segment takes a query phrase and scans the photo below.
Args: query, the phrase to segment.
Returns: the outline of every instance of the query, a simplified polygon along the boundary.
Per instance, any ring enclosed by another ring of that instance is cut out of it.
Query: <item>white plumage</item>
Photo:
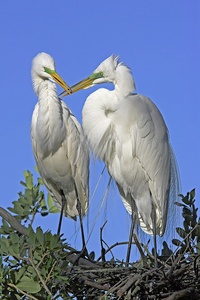
[[[55,71],[55,64],[53,58],[49,55],[45,53],[40,53],[33,59],[32,68],[32,79],[34,91],[38,97],[38,102],[35,107],[32,118],[31,130],[31,134],[33,150],[39,172],[47,188],[56,204],[60,207],[62,206],[62,197],[64,196],[66,200],[64,210],[66,216],[75,219],[79,214],[77,207],[77,202],[79,198],[81,209],[81,215],[84,216],[88,208],[88,188],[89,166],[89,155],[86,143],[85,143],[81,126],[66,104],[58,98],[55,81],[59,83],[63,88],[67,88],[65,83]]]
[[[112,55],[100,64],[91,76],[72,87],[72,92],[91,86],[98,83],[110,82],[114,84],[114,90],[109,90],[102,88],[90,94],[86,101],[82,112],[84,132],[88,140],[93,153],[100,159],[104,161],[110,174],[117,184],[122,200],[127,211],[131,214],[135,211],[137,220],[143,231],[151,235],[155,232],[162,237],[165,230],[167,218],[168,207],[172,176],[176,176],[176,168],[169,140],[168,131],[166,125],[160,112],[154,103],[148,98],[140,94],[134,93],[135,85],[129,68],[122,63],[118,63],[118,57]],[[155,231],[153,227],[152,209],[155,209]],[[175,179],[178,185],[178,178]]]

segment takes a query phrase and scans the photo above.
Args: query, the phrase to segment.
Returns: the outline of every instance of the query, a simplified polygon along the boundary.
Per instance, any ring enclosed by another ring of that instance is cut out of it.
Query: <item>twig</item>
[[[191,234],[199,225],[199,223],[197,223],[194,228],[192,228],[190,232],[187,234],[183,240],[182,242],[181,240],[181,245],[178,246],[176,250],[174,250],[174,251],[169,257],[166,261],[166,264],[173,255],[175,256],[175,254],[180,248],[187,239]]]
[[[135,276],[132,275],[123,287],[118,290],[117,294],[120,298],[132,285],[132,284],[140,278],[141,278],[141,275],[140,274],[136,274]]]
[[[28,294],[22,290],[20,289],[15,285],[11,283],[7,283],[8,285],[9,286],[14,288],[21,293],[27,297],[28,297],[28,299],[38,300],[40,299],[36,298],[33,296],[29,294]]]
[[[124,285],[124,283],[128,280],[126,279],[131,277],[126,277],[124,280],[124,278],[120,280],[107,291],[106,295],[110,295],[108,294],[113,293],[117,290],[122,286]],[[103,299],[102,297],[101,299]]]
[[[0,207],[0,216],[5,220],[17,231],[23,235],[28,236],[28,232],[26,227],[22,225],[21,224],[19,221],[6,210],[4,208]]]
[[[55,261],[52,266],[45,281],[45,284],[50,280],[51,274],[54,268],[57,263],[57,261]]]
[[[174,292],[173,294],[168,297],[163,299],[164,300],[171,300],[186,299],[186,296],[188,300],[189,298],[195,300],[195,299],[199,299],[199,295],[197,294],[193,288],[188,288],[180,291],[178,291]],[[193,298],[190,297],[192,296]]]
[[[171,278],[174,270],[177,265],[180,261],[182,257],[182,255],[178,255],[174,262],[173,263],[171,267],[165,274],[165,276],[166,274],[168,278]]]
[[[41,282],[44,288],[48,294],[51,298],[51,299],[55,299],[54,298],[52,294],[48,288],[45,282],[41,276],[41,275],[37,268],[34,264],[32,260],[32,257],[27,259],[31,264],[33,268],[37,274],[39,278],[39,279]]]
[[[198,270],[197,261],[199,257],[200,259],[200,255],[198,255],[195,257],[194,264],[194,270],[197,280],[198,278]]]
[[[127,245],[129,243],[127,242],[117,242],[111,246],[106,250],[105,249],[105,254],[109,252],[110,252],[110,250],[117,246],[123,245]],[[96,260],[98,261],[102,259],[102,256],[101,256]]]
[[[111,267],[106,268],[102,268],[99,266],[97,267],[100,269],[95,269],[81,270],[79,266],[77,270],[74,267],[73,272],[74,270],[73,274],[78,274],[95,273],[119,273],[123,272],[123,274],[129,273],[128,274],[133,270],[133,268],[117,267],[118,268],[114,267],[116,268]]]
[[[85,279],[83,278],[85,284],[86,284],[92,287],[96,288],[100,290],[107,290],[105,291],[109,290],[109,284],[107,284],[101,285],[96,282],[91,281],[87,279]]]
[[[13,229],[19,232],[19,233],[28,237],[28,231],[26,227],[22,225],[21,224],[19,221],[6,210],[4,208],[0,207],[0,216],[10,224]],[[95,264],[86,259],[82,258],[80,258],[79,261],[79,266],[83,267],[84,268],[98,268],[97,264]],[[69,261],[73,264],[76,260],[77,256],[75,253],[70,253],[67,257]]]
[[[134,241],[140,253],[144,266],[145,267],[147,268],[148,266],[147,261],[141,246],[139,242],[135,233],[133,233],[133,235]]]
[[[144,248],[147,253],[149,258],[153,261],[154,260],[154,256],[151,254],[146,245],[145,245],[141,243],[142,247]],[[169,269],[171,269],[171,266],[166,263],[168,261],[166,260],[165,262],[159,259],[159,257],[157,257],[157,261],[163,266]],[[173,254],[170,256],[171,257]]]
[[[107,220],[106,220],[103,225],[100,229],[100,239],[101,249],[101,253],[102,261],[105,262],[106,261],[105,256],[105,248],[103,246],[103,238],[102,237],[103,229],[105,226],[107,222]]]
[[[140,280],[140,281],[144,278],[150,276],[148,275],[152,275],[152,273],[154,273],[158,274],[159,269],[152,269],[147,271],[141,275],[142,274],[137,274],[135,275],[134,273],[134,276],[132,275],[131,279],[129,275],[128,279],[129,278],[125,285],[121,288],[120,289],[119,291],[118,289],[117,295],[121,297],[133,284],[135,282]]]

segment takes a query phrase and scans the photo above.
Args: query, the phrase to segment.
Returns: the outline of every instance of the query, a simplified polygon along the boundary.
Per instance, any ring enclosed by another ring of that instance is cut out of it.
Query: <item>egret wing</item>
[[[82,129],[79,123],[74,116],[65,103],[61,101],[62,113],[65,129],[65,134],[59,148],[56,151],[50,152],[44,157],[41,152],[39,146],[36,141],[38,141],[37,137],[38,133],[36,124],[38,116],[38,103],[35,107],[32,119],[31,133],[33,149],[34,154],[38,168],[46,186],[57,205],[60,207],[62,202],[62,194],[63,192],[67,201],[65,211],[67,216],[74,218],[78,215],[77,206],[77,197],[75,187],[77,190],[78,196],[81,203],[82,215],[86,213],[88,206],[88,197],[89,157],[87,143],[84,143],[84,139]]]

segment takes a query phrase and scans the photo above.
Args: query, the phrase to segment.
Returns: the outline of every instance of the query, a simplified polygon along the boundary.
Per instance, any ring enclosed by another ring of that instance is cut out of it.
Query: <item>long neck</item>
[[[38,98],[38,112],[36,128],[38,140],[38,146],[43,154],[43,156],[47,156],[51,153],[58,151],[58,146],[63,142],[65,134],[66,129],[65,125],[63,121],[63,109],[62,104],[57,95],[56,87],[55,83],[48,80],[44,80],[37,86]]]
[[[118,64],[118,65],[115,72],[116,79],[114,85],[115,83],[115,88],[118,94],[125,96],[132,94],[135,89],[135,83],[132,76],[131,71],[129,68],[121,63],[122,64]]]

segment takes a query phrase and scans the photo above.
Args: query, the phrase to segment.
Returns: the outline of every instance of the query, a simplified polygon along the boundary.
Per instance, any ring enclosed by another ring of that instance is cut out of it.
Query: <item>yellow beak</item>
[[[70,90],[71,88],[71,93],[74,93],[78,91],[86,88],[92,85],[94,80],[88,77],[88,78],[85,79],[72,86],[71,86]],[[64,97],[70,94],[68,92],[64,87],[65,91],[64,91],[59,95],[63,97]]]
[[[81,81],[76,84],[72,86],[71,87],[71,93],[74,93],[80,90],[85,89],[93,85],[94,81],[99,78],[103,77],[103,73],[101,72],[97,73],[94,73],[90,76]],[[63,97],[69,95],[69,93],[64,87],[65,91],[64,91],[59,95]]]
[[[45,67],[44,69],[46,73],[50,74],[51,76],[57,84],[58,84],[66,91],[68,95],[71,94],[72,94],[72,90],[71,89],[67,84],[55,70],[51,70],[51,69]]]

